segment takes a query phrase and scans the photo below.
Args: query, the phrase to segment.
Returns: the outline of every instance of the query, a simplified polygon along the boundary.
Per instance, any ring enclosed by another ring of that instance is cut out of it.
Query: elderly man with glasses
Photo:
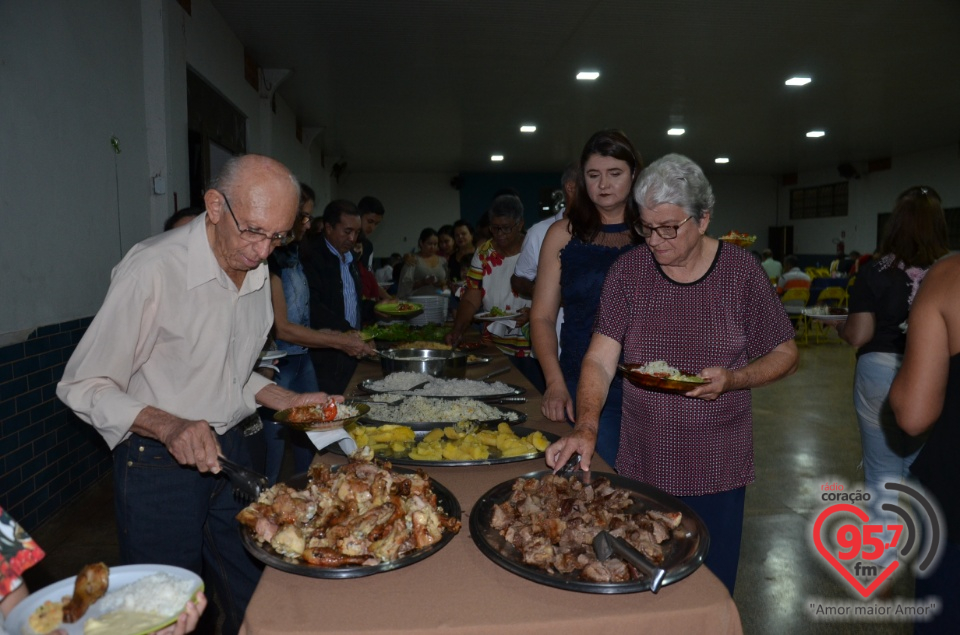
[[[224,614],[223,633],[236,633],[262,570],[243,549],[234,518],[241,508],[227,480],[213,476],[220,471],[219,455],[248,466],[251,460],[237,425],[261,404],[276,410],[326,401],[324,392],[299,394],[279,387],[252,370],[273,323],[266,257],[290,235],[299,204],[299,181],[280,163],[265,156],[249,155],[230,159],[205,197],[206,212],[187,225],[136,244],[115,268],[104,303],[67,364],[56,394],[83,420],[96,428],[113,452],[116,508],[121,557],[124,564],[156,563],[179,566],[194,571],[215,587],[219,608]]]

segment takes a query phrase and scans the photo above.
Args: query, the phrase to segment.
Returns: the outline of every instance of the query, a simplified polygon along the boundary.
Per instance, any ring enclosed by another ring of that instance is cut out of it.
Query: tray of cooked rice
[[[403,424],[415,428],[436,424],[454,423],[465,420],[475,421],[482,424],[496,424],[502,422],[514,425],[526,422],[527,415],[514,409],[492,405],[470,398],[447,399],[416,396],[409,396],[396,401],[387,401],[380,403],[373,401],[369,402],[369,411],[360,419],[361,423],[378,425],[383,424]],[[386,400],[391,396],[385,395],[379,398]]]
[[[488,382],[466,379],[447,379],[431,376],[424,373],[396,372],[388,375],[383,379],[366,379],[357,386],[361,391],[371,394],[391,393],[446,398],[457,398],[461,397],[484,398],[514,396],[526,393],[525,388],[501,382]],[[421,387],[411,390],[421,384],[426,384]]]

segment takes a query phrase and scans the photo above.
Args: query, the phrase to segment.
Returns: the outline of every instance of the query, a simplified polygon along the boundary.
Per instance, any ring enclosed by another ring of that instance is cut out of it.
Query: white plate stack
[[[409,320],[409,324],[419,326],[430,324],[444,324],[448,310],[449,296],[439,295],[423,295],[411,296],[406,299],[410,302],[423,305],[423,313]]]

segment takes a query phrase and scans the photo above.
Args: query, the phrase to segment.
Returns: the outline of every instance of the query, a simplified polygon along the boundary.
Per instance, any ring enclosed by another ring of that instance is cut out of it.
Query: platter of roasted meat
[[[446,488],[420,471],[392,467],[390,463],[355,459],[349,464],[338,466],[315,464],[308,473],[295,476],[288,482],[273,486],[238,514],[243,544],[250,554],[267,565],[291,573],[310,577],[339,579],[368,576],[407,566],[432,555],[449,543],[460,528],[461,507],[455,496]]]
[[[548,471],[539,471],[502,483],[488,491],[477,501],[470,514],[470,534],[480,550],[495,563],[511,572],[534,582],[571,591],[607,594],[630,593],[650,590],[652,581],[627,562],[616,556],[599,561],[593,547],[594,536],[604,530],[635,547],[650,564],[666,570],[662,585],[671,584],[693,573],[702,563],[709,548],[710,539],[706,525],[688,505],[657,488],[616,474],[597,472],[576,472],[567,478]]]

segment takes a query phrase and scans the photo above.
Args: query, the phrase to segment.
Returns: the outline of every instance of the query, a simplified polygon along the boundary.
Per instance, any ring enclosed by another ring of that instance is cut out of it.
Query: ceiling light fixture
[[[667,135],[674,136],[679,136],[684,134],[686,129],[682,128],[672,128],[667,131]]]
[[[719,157],[715,158],[715,163],[720,164],[726,164],[730,162],[730,159],[727,157]]]
[[[500,162],[504,160],[504,155],[495,154],[490,156],[490,160],[494,162]]]
[[[808,77],[793,77],[785,81],[785,85],[792,86],[803,86],[810,83],[812,79]]]
[[[806,137],[811,138],[819,138],[825,136],[825,131],[819,130],[812,130],[806,133]]]
[[[535,125],[521,125],[520,128],[520,132],[525,133],[531,133],[536,132],[537,128]]]
[[[600,73],[596,71],[580,71],[575,78],[578,80],[594,80],[599,79]]]

